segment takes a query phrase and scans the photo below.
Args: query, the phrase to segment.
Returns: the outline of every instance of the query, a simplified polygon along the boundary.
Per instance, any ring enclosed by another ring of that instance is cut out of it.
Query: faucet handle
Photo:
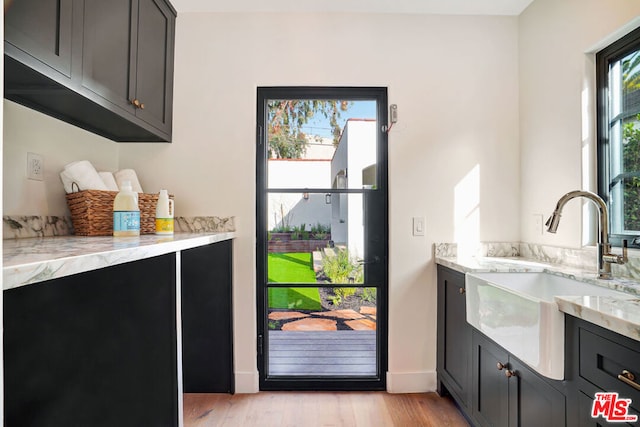
[[[611,245],[604,249],[605,253],[602,254],[602,258],[605,263],[624,264],[629,260],[627,256],[628,252],[628,244],[625,238],[622,242],[622,255],[617,255],[611,252]]]

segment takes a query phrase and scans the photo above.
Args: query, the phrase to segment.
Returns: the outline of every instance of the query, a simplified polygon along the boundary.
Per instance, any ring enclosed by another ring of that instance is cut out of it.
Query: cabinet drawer
[[[579,372],[580,376],[606,392],[618,392],[621,398],[632,398],[632,406],[637,410],[640,406],[640,390],[624,382],[617,377],[627,371],[635,376],[634,384],[640,384],[640,351],[617,343],[585,329],[581,328],[579,333],[580,359]]]

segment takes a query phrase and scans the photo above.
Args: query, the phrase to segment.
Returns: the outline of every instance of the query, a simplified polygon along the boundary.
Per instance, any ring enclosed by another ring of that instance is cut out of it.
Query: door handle
[[[359,260],[357,261],[359,265],[372,264],[376,264],[380,262],[380,257],[376,256],[374,256],[372,260]]]

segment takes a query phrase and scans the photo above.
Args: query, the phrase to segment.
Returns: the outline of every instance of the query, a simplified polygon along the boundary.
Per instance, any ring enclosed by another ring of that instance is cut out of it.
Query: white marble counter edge
[[[640,341],[640,315],[637,313],[640,308],[640,300],[629,294],[629,300],[624,300],[614,299],[603,297],[584,297],[556,296],[555,300],[560,311],[618,333],[629,338]]]
[[[129,246],[121,248],[102,249],[98,251],[87,250],[85,254],[40,261],[21,263],[17,262],[3,268],[3,291],[27,285],[120,264],[144,259],[219,242],[235,238],[235,232],[213,232],[211,233],[180,233],[173,237],[165,237],[155,236],[156,240],[142,235],[139,244],[129,242]],[[82,238],[78,237],[78,242],[82,244]],[[105,239],[114,239],[107,236]]]
[[[612,300],[599,300],[597,305],[590,300],[597,297],[590,297],[588,301],[583,297],[558,296],[554,298],[560,311],[587,321],[630,338],[640,341],[640,318],[637,314],[640,309],[640,292],[637,282],[621,279],[610,281],[596,279],[593,272],[586,273],[576,269],[570,269],[517,258],[489,258],[461,260],[450,258],[436,257],[436,263],[463,273],[486,272],[545,272],[562,275],[593,284],[624,292],[629,298]]]

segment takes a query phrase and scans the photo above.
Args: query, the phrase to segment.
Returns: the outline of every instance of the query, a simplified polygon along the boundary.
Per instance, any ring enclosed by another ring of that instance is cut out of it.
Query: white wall
[[[90,160],[97,169],[113,171],[118,170],[118,144],[10,101],[4,100],[4,128],[3,177],[4,181],[3,192],[3,215],[69,215],[63,187],[58,174],[67,163],[78,160]],[[42,155],[44,160],[44,181],[39,181],[26,179],[28,151]]]
[[[388,86],[390,103],[399,104],[399,121],[389,136],[390,168],[390,293],[389,388],[393,391],[431,390],[435,389],[436,341],[436,286],[432,242],[451,241],[465,221],[463,214],[458,224],[454,223],[456,185],[460,200],[476,198],[473,210],[480,231],[469,229],[484,240],[519,240],[519,194],[517,17],[420,16],[371,14],[182,14],[178,17],[177,24],[173,144],[169,145],[145,144],[121,145],[120,168],[133,167],[142,175],[150,178],[152,187],[168,187],[176,196],[176,212],[182,215],[235,215],[238,232],[234,254],[235,366],[238,392],[256,391],[255,246],[255,159],[256,87],[276,85],[361,86]],[[475,194],[465,197],[457,186],[473,168],[479,171],[479,181],[469,187]],[[427,216],[426,237],[411,237],[411,216]]]
[[[640,13],[640,2],[623,0],[535,0],[520,16],[520,119],[522,187],[521,207],[522,241],[560,246],[579,247],[588,241],[588,236],[582,237],[596,224],[594,219],[583,224],[581,211],[585,209],[579,201],[573,201],[566,205],[557,234],[541,233],[535,229],[534,214],[544,214],[545,221],[553,210],[559,197],[571,190],[584,189],[596,191],[595,176],[595,82],[595,52],[640,24],[637,18]],[[636,24],[628,25],[635,18]]]

